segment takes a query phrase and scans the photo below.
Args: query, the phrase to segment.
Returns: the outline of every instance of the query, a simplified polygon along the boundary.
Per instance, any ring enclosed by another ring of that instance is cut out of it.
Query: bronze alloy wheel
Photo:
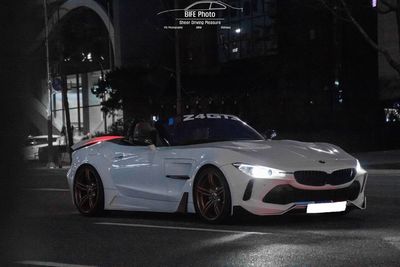
[[[104,207],[104,195],[102,183],[100,178],[95,169],[88,165],[80,168],[75,176],[73,188],[74,192],[74,201],[76,206],[80,213],[90,216],[97,215],[103,211]]]
[[[230,194],[229,187],[222,173],[218,169],[211,167],[207,167],[200,172],[197,176],[194,186],[195,207],[196,211],[200,216],[203,220],[214,223],[218,223],[224,220],[229,215],[231,203],[231,199]]]

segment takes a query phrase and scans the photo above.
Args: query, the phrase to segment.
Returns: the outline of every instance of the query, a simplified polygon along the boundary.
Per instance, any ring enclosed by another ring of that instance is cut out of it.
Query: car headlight
[[[268,167],[264,166],[252,165],[240,163],[236,163],[232,165],[234,166],[239,170],[247,175],[248,175],[255,178],[276,178],[283,177],[285,176],[285,172],[281,170]]]

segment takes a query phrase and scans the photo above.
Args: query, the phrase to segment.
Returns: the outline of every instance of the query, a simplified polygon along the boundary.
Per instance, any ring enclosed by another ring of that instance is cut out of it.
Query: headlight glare
[[[362,167],[359,161],[357,160],[356,170],[357,174],[364,173],[366,172]]]
[[[236,163],[232,165],[234,166],[239,170],[247,175],[248,175],[255,178],[276,178],[283,177],[285,176],[285,172],[280,170],[264,166],[252,165],[240,163]]]

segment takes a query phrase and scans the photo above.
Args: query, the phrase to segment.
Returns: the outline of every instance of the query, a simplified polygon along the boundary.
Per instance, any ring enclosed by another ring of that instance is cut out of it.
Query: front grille
[[[358,196],[360,192],[360,184],[357,180],[348,187],[342,189],[326,190],[304,190],[295,188],[290,185],[279,185],[275,187],[265,195],[262,201],[266,203],[281,204],[286,204],[298,202],[316,202],[335,201],[355,200]]]
[[[353,180],[356,174],[356,170],[352,168],[345,169],[334,171],[333,173],[329,174],[325,172],[321,171],[298,171],[294,172],[294,176],[297,182],[304,185],[318,186],[322,186],[327,184],[332,185],[338,185],[347,183]]]

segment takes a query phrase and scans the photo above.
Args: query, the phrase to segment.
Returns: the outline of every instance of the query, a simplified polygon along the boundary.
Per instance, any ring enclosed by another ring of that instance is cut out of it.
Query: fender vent
[[[245,190],[243,197],[243,200],[246,201],[250,199],[251,197],[252,192],[254,183],[254,179],[251,179],[248,183]]]

